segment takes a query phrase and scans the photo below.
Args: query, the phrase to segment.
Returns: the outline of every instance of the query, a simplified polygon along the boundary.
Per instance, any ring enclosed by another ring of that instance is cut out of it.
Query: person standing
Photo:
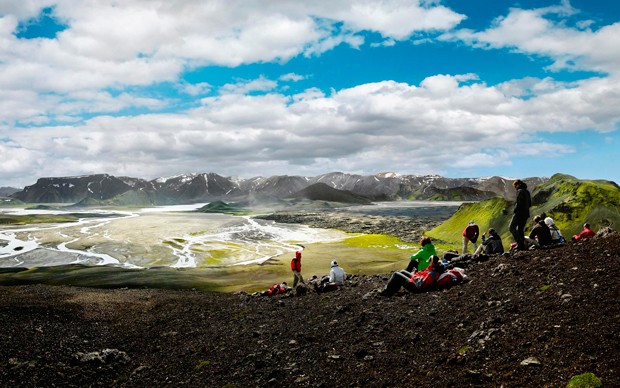
[[[518,179],[513,182],[513,186],[517,191],[517,198],[513,212],[513,216],[510,223],[509,228],[510,231],[517,244],[517,250],[526,250],[524,243],[525,237],[525,226],[530,215],[529,210],[531,206],[531,197],[527,187],[526,183]]]
[[[462,235],[462,254],[466,254],[468,250],[468,243],[471,242],[473,246],[473,250],[476,251],[477,246],[476,244],[479,234],[479,228],[474,221],[470,221],[467,227],[463,230]]]
[[[293,288],[296,288],[298,281],[305,285],[305,282],[301,274],[301,251],[297,251],[294,258],[291,261],[291,269],[293,273],[294,278],[293,279]]]

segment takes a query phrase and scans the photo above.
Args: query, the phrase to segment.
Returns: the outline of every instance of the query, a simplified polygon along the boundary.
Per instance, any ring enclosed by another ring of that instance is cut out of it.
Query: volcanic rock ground
[[[39,285],[0,287],[0,387],[92,386],[151,387],[167,386],[222,387],[310,386],[315,387],[564,387],[572,376],[590,372],[602,380],[604,387],[620,387],[620,235],[616,234],[551,249],[504,254],[466,267],[471,281],[450,289],[421,294],[402,292],[391,298],[381,297],[376,291],[385,285],[389,274],[350,277],[347,286],[331,293],[261,297],[241,293],[219,294],[191,291],[171,291],[148,289],[94,289]]]

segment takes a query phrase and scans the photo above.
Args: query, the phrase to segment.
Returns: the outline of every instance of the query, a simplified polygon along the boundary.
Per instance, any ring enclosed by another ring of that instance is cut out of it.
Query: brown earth
[[[389,274],[370,276],[351,276],[346,287],[332,293],[259,297],[241,293],[229,294],[143,289],[117,289],[109,290],[37,285],[0,287],[0,385],[5,387],[94,386],[150,387],[169,386],[243,387],[285,386],[342,387],[565,387],[572,376],[590,372],[602,380],[604,387],[620,387],[620,234],[579,242],[570,242],[564,247],[502,255],[466,268],[471,281],[448,290],[419,294],[402,293],[390,298],[378,296],[376,290],[384,285]]]

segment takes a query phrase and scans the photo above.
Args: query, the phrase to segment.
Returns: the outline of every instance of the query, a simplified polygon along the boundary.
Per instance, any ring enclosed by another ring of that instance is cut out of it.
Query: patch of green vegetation
[[[472,219],[479,226],[481,233],[485,233],[489,228],[494,228],[502,237],[504,241],[504,245],[507,246],[507,241],[504,237],[509,238],[508,226],[513,213],[509,209],[510,204],[502,198],[493,198],[485,201],[473,203],[465,203],[460,206],[453,216],[437,227],[427,232],[427,236],[449,243],[458,245],[461,241],[462,231]]]
[[[235,321],[238,320],[242,320],[246,318],[248,314],[247,311],[238,311],[233,314],[232,313],[231,320]]]
[[[129,380],[128,376],[124,375],[120,375],[116,380],[112,382],[112,386],[119,386],[129,381]]]
[[[555,285],[553,284],[548,284],[550,285],[546,285],[539,288],[539,289],[541,292],[545,292],[552,288]]]
[[[19,225],[33,224],[44,223],[61,223],[74,222],[78,221],[78,217],[74,215],[68,214],[57,215],[49,214],[27,215],[16,215],[0,214],[0,224]]]
[[[598,388],[603,386],[602,381],[592,373],[586,373],[574,376],[568,381],[567,388]]]
[[[210,361],[206,360],[202,361],[200,361],[198,365],[194,368],[197,370],[199,370],[206,366],[208,366],[210,365]]]
[[[350,247],[371,248],[396,249],[400,251],[402,245],[406,244],[398,238],[391,236],[379,234],[370,234],[364,235],[351,237],[344,240],[343,244]]]
[[[228,203],[221,201],[214,201],[202,207],[195,211],[206,213],[221,213],[240,216],[245,215],[249,215],[253,213],[251,211],[240,206],[232,203]]]
[[[470,347],[468,346],[464,346],[457,350],[457,354],[461,356],[464,356],[470,349]]]

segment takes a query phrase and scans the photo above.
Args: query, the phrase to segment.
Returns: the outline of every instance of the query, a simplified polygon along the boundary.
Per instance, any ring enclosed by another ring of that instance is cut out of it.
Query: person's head
[[[590,229],[590,225],[589,223],[585,223],[583,226],[584,229]]]
[[[538,223],[544,219],[539,215],[538,215],[536,216],[535,216],[533,220],[535,222],[533,223]]]
[[[470,227],[471,226],[475,225],[475,223],[473,220],[469,222]]]
[[[497,234],[496,230],[494,228],[490,228],[488,231],[488,234],[492,236]]]
[[[420,242],[420,244],[423,248],[426,245],[431,244],[432,242],[430,237],[423,237]]]
[[[336,260],[332,260],[331,265],[331,267],[337,267],[338,265],[337,261]]]
[[[301,251],[296,251],[295,257],[298,259],[301,259]]]
[[[555,224],[552,218],[550,217],[546,217],[544,220],[547,225],[550,226],[554,226]]]
[[[282,282],[280,286],[283,288],[287,288],[287,284],[284,280],[284,282]]]
[[[513,187],[518,190],[519,189],[528,187],[527,186],[522,180],[518,179],[513,182]]]

